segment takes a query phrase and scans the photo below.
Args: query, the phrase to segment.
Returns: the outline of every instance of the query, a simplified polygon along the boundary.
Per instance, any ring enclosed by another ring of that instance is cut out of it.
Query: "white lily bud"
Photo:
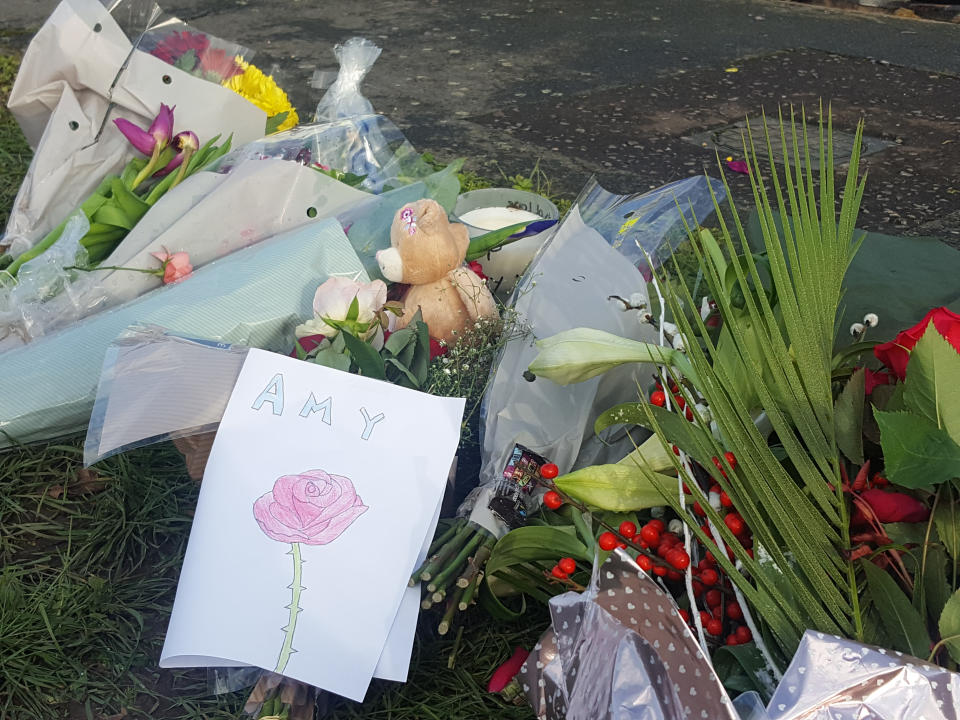
[[[671,341],[671,345],[675,351],[676,350],[680,352],[685,352],[685,344],[682,335],[676,334]]]
[[[675,518],[669,522],[667,529],[670,532],[680,535],[682,534],[684,525],[683,521]]]
[[[705,321],[712,311],[708,296],[703,296],[700,308],[700,312],[701,320]]]
[[[850,327],[850,334],[853,336],[858,336],[862,334],[865,330],[864,324],[860,323],[853,323]]]
[[[675,324],[665,321],[662,324],[663,332],[664,330],[665,335],[672,336],[677,335],[678,331],[677,327]]]
[[[863,323],[866,327],[875,328],[879,325],[879,320],[877,314],[873,313],[867,313],[863,319]]]
[[[651,508],[650,507],[650,512],[651,516],[655,518],[662,517],[665,513],[666,508],[663,506],[656,506]]]

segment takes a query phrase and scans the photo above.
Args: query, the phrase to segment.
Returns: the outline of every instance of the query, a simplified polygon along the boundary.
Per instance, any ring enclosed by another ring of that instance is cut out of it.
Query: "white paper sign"
[[[464,401],[434,396],[258,350],[250,350],[228,404],[208,462],[160,663],[161,667],[255,665],[358,701],[362,700],[393,628],[409,577],[433,527],[459,437]],[[396,662],[386,662],[383,675],[397,675]],[[408,622],[393,632],[405,643]]]

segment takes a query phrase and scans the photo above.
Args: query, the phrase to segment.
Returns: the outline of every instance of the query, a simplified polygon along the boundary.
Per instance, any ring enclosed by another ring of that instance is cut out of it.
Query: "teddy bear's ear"
[[[420,211],[420,202],[406,204],[398,210],[395,216],[392,224],[390,233],[392,246],[397,247],[403,240],[416,234],[422,219],[422,214]]]

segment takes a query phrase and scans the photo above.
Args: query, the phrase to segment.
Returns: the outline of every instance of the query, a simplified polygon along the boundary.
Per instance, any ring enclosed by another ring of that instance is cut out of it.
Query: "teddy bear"
[[[499,317],[493,297],[483,280],[464,263],[469,241],[467,228],[463,224],[449,222],[445,210],[435,200],[423,199],[403,206],[396,214],[390,230],[391,247],[377,252],[376,258],[383,276],[390,281],[410,285],[403,297],[403,314],[398,319],[396,330],[405,327],[419,308],[432,338],[452,345],[467,327],[482,318]]]

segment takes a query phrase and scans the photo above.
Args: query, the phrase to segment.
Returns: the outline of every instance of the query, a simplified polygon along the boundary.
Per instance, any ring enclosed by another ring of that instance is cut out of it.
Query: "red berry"
[[[746,529],[746,525],[741,516],[737,512],[732,512],[725,515],[724,522],[729,529],[736,535],[741,535]]]
[[[712,552],[708,550],[705,554],[702,562],[706,562],[709,565],[716,565],[716,560]]]
[[[683,608],[678,609],[678,613],[684,622],[689,623],[691,618],[689,611]]]
[[[683,577],[682,573],[675,570],[667,570],[667,579],[675,582],[680,581]]]
[[[601,534],[598,539],[598,544],[601,549],[605,551],[610,551],[617,547],[618,541],[616,535],[613,533],[608,531]]]
[[[634,539],[635,544],[641,548],[641,549],[648,550],[650,547],[650,545],[641,539],[639,540]]]
[[[659,532],[663,532],[666,527],[665,523],[659,518],[654,518],[649,521],[646,525],[656,528]]]
[[[634,522],[629,521],[625,521],[619,525],[619,534],[628,539],[632,539],[637,533],[637,528]]]
[[[701,610],[699,613],[701,624],[705,625],[713,619],[709,612]]]
[[[740,643],[735,634],[731,634],[727,636],[726,645],[730,646],[734,646],[740,644]]]
[[[702,594],[704,590],[704,585],[697,580],[694,580],[692,584],[693,588],[694,596],[695,598],[699,598]]]
[[[752,548],[748,549],[747,550],[747,555],[752,559],[754,559],[754,552]]]
[[[692,422],[694,419],[694,415],[692,409],[689,407],[687,407],[685,412],[685,416],[688,421]]]
[[[677,534],[671,532],[667,532],[662,534],[660,543],[668,543],[672,547],[682,543],[682,541]]]
[[[682,489],[685,495],[686,494],[691,494],[691,492],[689,488],[686,484],[687,483],[682,483]]]
[[[749,642],[752,638],[752,634],[749,628],[745,625],[739,625],[735,630],[735,634],[740,643],[745,643]]]
[[[558,579],[566,579],[568,576],[560,567],[555,565],[551,571],[552,576]]]
[[[723,628],[723,624],[721,621],[714,618],[711,618],[705,625],[706,632],[711,635],[717,636],[722,634]]]
[[[700,580],[704,585],[711,586],[715,585],[719,580],[719,575],[716,570],[709,568],[701,571]]]
[[[654,574],[660,577],[666,576],[667,572],[667,568],[661,565],[656,565],[653,569]]]
[[[707,592],[705,596],[705,601],[708,607],[711,608],[719,607],[722,601],[722,595],[718,589],[712,589]]]
[[[695,501],[693,505],[693,512],[697,515],[702,517],[706,515],[704,510],[699,501]]]
[[[666,557],[672,549],[672,546],[667,542],[661,542],[657,549],[656,554],[661,558],[666,559]]]
[[[542,478],[547,479],[552,479],[556,478],[559,474],[559,470],[557,465],[552,463],[545,463],[540,469],[540,474]]]
[[[642,554],[637,556],[636,561],[640,568],[646,572],[650,572],[654,566],[654,562],[647,556]]]
[[[626,542],[618,542],[617,545],[618,548],[625,549],[628,547]]]
[[[727,604],[726,609],[727,616],[733,620],[741,620],[743,617],[743,613],[740,605],[736,602],[731,601]]]
[[[679,446],[673,445],[672,447],[673,453],[677,456],[681,455],[680,454],[680,451],[678,447]]]
[[[656,406],[660,407],[664,407],[666,403],[666,398],[665,394],[662,390],[658,390],[650,393],[650,403]]]
[[[723,621],[724,617],[722,604],[719,604],[711,608],[711,614],[714,618]]]
[[[563,500],[559,493],[551,490],[546,493],[543,498],[543,502],[550,510],[555,510],[559,508],[563,505]]]
[[[557,565],[559,568],[561,570],[568,575],[574,573],[576,569],[576,564],[575,560],[569,557],[565,557],[560,560]]]
[[[723,468],[722,464],[717,456],[712,456],[711,460],[714,465],[718,470],[722,470]]]
[[[720,502],[721,506],[726,507],[732,507],[733,503],[726,491],[721,491],[720,496]]]
[[[656,545],[660,542],[661,531],[649,523],[644,525],[640,531],[640,538],[651,546]]]
[[[686,401],[682,395],[676,394],[673,398],[676,405],[682,410],[686,405]]]
[[[724,453],[724,457],[727,462],[731,468],[735,468],[737,465],[737,459],[733,452],[728,451]]]
[[[690,557],[684,549],[675,547],[671,549],[665,558],[668,563],[678,570],[684,570],[690,566]]]

